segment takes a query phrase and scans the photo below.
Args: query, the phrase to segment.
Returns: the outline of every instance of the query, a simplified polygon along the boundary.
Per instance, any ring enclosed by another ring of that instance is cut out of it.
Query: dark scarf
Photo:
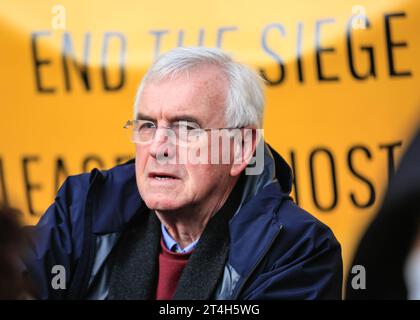
[[[115,262],[112,269],[108,299],[134,299],[141,300],[154,299],[157,285],[158,269],[158,258],[160,247],[161,231],[160,222],[155,213],[148,210],[145,205],[143,210],[134,219],[129,229],[125,232],[116,248]],[[179,280],[173,299],[178,300],[204,300],[211,299],[223,274],[224,266],[228,257],[229,243],[229,222],[238,207],[243,189],[243,175],[242,175],[222,208],[210,219]]]

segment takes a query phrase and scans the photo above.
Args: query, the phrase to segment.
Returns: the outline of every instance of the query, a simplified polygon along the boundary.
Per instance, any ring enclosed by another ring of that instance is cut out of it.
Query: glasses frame
[[[127,120],[127,121],[123,127],[125,129],[130,129],[130,127],[134,128],[135,125],[139,122],[149,123],[153,124],[155,131],[153,137],[149,140],[151,141],[140,142],[136,142],[132,141],[133,143],[140,144],[147,144],[151,142],[154,138],[156,134],[157,129],[161,128],[163,129],[172,130],[174,127],[174,125],[164,126],[160,126],[156,125],[153,121],[147,120],[135,119],[137,120]],[[243,127],[233,127],[211,128],[202,128],[198,126],[198,124],[194,123],[199,127],[192,129],[195,130],[200,130],[204,132],[207,132],[213,130],[226,130],[243,129]],[[193,143],[195,142],[187,142],[183,141],[181,145],[179,141],[175,144],[180,146],[184,144]],[[195,122],[183,121],[178,121],[174,123],[183,123],[181,122],[189,123],[193,123]]]

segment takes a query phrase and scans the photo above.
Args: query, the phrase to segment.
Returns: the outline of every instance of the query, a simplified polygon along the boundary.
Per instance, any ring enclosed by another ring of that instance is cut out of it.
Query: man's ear
[[[239,176],[251,161],[255,153],[257,141],[257,133],[255,128],[241,128],[241,134],[235,136],[233,146],[234,144],[234,160],[230,172],[231,176]]]

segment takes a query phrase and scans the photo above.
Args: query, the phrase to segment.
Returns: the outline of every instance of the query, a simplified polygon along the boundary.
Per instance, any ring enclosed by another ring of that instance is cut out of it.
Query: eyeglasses
[[[200,128],[197,123],[188,121],[178,121],[173,123],[169,126],[157,126],[153,121],[145,120],[128,120],[124,126],[125,129],[129,129],[129,137],[132,142],[138,144],[146,144],[152,141],[156,133],[158,128],[166,129],[167,136],[175,145],[197,143],[206,132],[213,130],[228,130],[239,129],[237,128],[210,128],[206,129]]]

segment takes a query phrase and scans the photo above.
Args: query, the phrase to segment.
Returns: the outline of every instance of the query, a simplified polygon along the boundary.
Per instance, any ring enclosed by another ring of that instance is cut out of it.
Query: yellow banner
[[[414,129],[419,124],[420,82],[420,2],[413,0],[350,1],[346,0],[290,1],[273,0],[265,1],[97,1],[30,1],[2,0],[0,4],[0,88],[1,92],[0,147],[0,199],[25,211],[25,223],[35,223],[54,198],[57,189],[67,175],[88,171],[94,167],[109,168],[134,156],[134,150],[122,128],[125,121],[132,118],[132,106],[136,88],[145,72],[157,55],[177,46],[198,46],[221,47],[239,60],[253,66],[267,81],[267,103],[265,117],[265,136],[267,141],[280,152],[294,169],[295,177],[293,197],[300,205],[331,227],[342,245],[344,262],[348,269],[356,243],[379,206],[385,188]]]

